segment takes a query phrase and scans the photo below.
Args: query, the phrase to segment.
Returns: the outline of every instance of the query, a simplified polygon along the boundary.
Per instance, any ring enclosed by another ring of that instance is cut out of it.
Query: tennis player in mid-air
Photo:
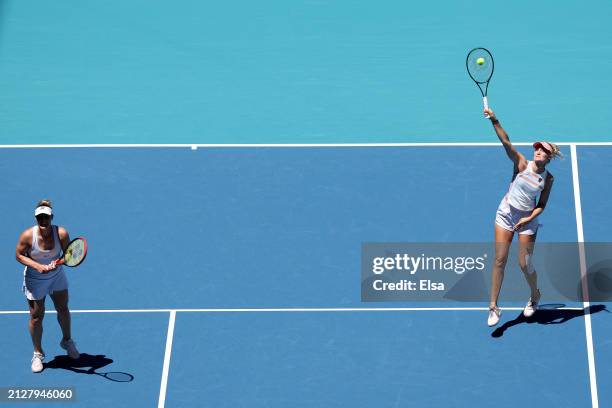
[[[510,246],[515,232],[518,233],[519,247],[519,264],[531,290],[531,295],[523,311],[525,317],[531,317],[536,311],[541,295],[537,285],[537,274],[532,264],[531,259],[539,225],[537,217],[545,210],[554,180],[552,174],[546,170],[546,165],[554,158],[561,156],[559,149],[555,144],[546,142],[537,142],[533,144],[534,149],[533,160],[528,160],[516,150],[502,126],[492,110],[487,108],[484,112],[488,115],[509,159],[513,162],[513,175],[509,190],[502,199],[497,210],[494,228],[495,248],[495,260],[492,273],[492,282],[488,318],[488,325],[493,326],[499,323],[501,311],[497,303],[502,284]]]
[[[44,354],[42,347],[43,320],[45,312],[45,296],[50,294],[57,312],[57,317],[63,336],[60,346],[66,350],[71,358],[76,359],[80,356],[75,344],[71,338],[71,319],[68,304],[68,282],[61,265],[55,265],[61,252],[66,249],[70,241],[68,233],[64,228],[52,225],[53,212],[50,200],[41,200],[35,209],[34,213],[37,223],[34,227],[28,228],[20,235],[16,248],[16,260],[25,265],[23,290],[28,302],[30,314],[29,328],[34,348],[31,364],[32,371],[36,373],[43,371]]]

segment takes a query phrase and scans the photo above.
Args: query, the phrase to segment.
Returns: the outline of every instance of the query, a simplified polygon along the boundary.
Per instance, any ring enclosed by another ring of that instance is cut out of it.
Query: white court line
[[[176,313],[173,309],[170,313],[168,328],[165,351],[163,367],[158,405],[158,408],[164,408],[166,395],[167,385],[170,363],[175,323]]]
[[[176,313],[264,313],[285,312],[289,313],[296,312],[393,312],[416,311],[488,311],[488,307],[400,307],[398,308],[200,308],[178,309],[93,309],[71,310],[71,313],[169,313],[167,312]],[[0,311],[0,315],[19,314],[28,314],[28,310],[21,310],[17,311]],[[555,310],[582,310],[584,308],[562,307]],[[523,310],[523,307],[503,307],[502,310]],[[48,311],[45,313],[57,313],[54,311]]]
[[[0,145],[0,149],[25,149],[48,148],[188,148],[192,150],[197,150],[197,148],[326,148],[349,147],[475,147],[482,146],[501,147],[501,143],[487,142],[446,142],[432,143],[418,142],[394,143],[297,143],[293,144],[287,143],[239,143],[235,144],[223,143],[210,143],[196,144],[192,143],[178,144],[32,144]],[[563,146],[612,146],[612,142],[560,142],[556,145]],[[532,146],[531,142],[513,142],[513,145],[520,146]]]
[[[583,303],[584,309],[590,306],[588,289],[586,259],[585,254],[581,202],[579,180],[576,145],[571,145],[571,159],[575,209],[577,229],[577,234],[579,246],[580,271],[581,275],[582,293],[584,301]],[[596,377],[596,372],[590,313],[585,313],[584,316],[588,361],[592,407],[598,408],[598,395]]]

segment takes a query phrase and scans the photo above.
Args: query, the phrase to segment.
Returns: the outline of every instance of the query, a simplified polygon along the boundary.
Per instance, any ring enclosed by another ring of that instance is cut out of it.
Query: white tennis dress
[[[29,267],[25,267],[24,272],[23,291],[28,300],[41,300],[47,295],[54,292],[68,289],[68,282],[62,266],[61,265],[52,271],[47,273],[41,273],[36,270]],[[39,230],[38,226],[33,226],[32,237],[32,243],[29,257],[40,264],[46,265],[59,258],[61,251],[61,242],[59,238],[58,227],[53,224],[54,247],[50,250],[44,250],[40,248],[38,240]]]
[[[540,174],[532,170],[532,161],[529,161],[524,171],[518,173],[512,182],[508,191],[502,199],[497,210],[495,223],[505,229],[511,231],[521,218],[530,216],[536,205],[536,200],[541,192],[544,188],[548,174],[547,170]],[[539,225],[536,217],[519,231],[519,234],[532,235],[536,233]]]

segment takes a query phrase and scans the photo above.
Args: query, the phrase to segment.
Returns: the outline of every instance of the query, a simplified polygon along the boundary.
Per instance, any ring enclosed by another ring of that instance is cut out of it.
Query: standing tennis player
[[[494,326],[500,321],[501,311],[497,303],[502,284],[510,246],[515,233],[518,233],[519,247],[519,264],[531,290],[531,295],[523,311],[525,317],[531,317],[536,311],[541,295],[537,285],[537,274],[532,264],[532,256],[539,223],[537,218],[545,209],[554,180],[553,176],[546,169],[546,165],[554,158],[560,156],[559,148],[554,144],[546,142],[537,142],[533,144],[534,150],[533,160],[528,160],[516,150],[502,126],[492,110],[486,108],[484,114],[488,114],[497,135],[514,167],[512,182],[508,191],[501,201],[497,210],[494,228],[495,248],[495,260],[492,273],[492,282],[488,318],[488,326]]]
[[[66,350],[70,358],[77,359],[80,355],[71,337],[71,318],[68,306],[68,282],[62,266],[55,263],[70,241],[68,232],[63,228],[52,224],[53,214],[52,206],[50,200],[41,200],[35,209],[34,214],[38,224],[27,229],[20,235],[16,249],[16,260],[25,265],[23,290],[28,302],[30,315],[29,330],[34,348],[31,364],[32,371],[37,373],[43,370],[44,353],[42,347],[43,320],[45,312],[45,301],[46,295],[50,295],[57,312],[57,317],[63,336],[59,346]]]

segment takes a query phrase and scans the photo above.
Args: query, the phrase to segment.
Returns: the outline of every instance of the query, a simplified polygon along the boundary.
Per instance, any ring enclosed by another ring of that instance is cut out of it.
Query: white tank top
[[[530,211],[534,209],[536,205],[536,198],[544,188],[548,173],[546,169],[541,175],[533,171],[531,167],[533,162],[529,161],[525,170],[517,174],[510,186],[505,198],[509,205],[519,210],[526,211]]]
[[[52,227],[53,231],[54,244],[53,249],[48,250],[44,250],[40,248],[38,240],[39,232],[39,227],[34,225],[32,232],[32,243],[29,257],[35,261],[43,265],[46,265],[59,258],[62,250],[57,226],[53,225]],[[24,272],[27,277],[38,279],[49,279],[53,277],[63,269],[61,265],[49,273],[42,274],[34,269],[26,267]]]

